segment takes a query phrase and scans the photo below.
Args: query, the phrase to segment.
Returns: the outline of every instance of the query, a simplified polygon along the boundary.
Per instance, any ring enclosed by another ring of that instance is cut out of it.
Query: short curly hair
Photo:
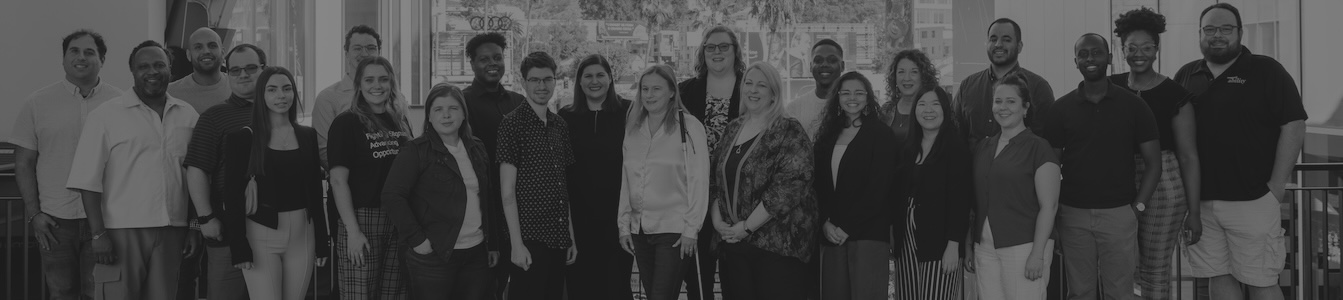
[[[920,81],[921,89],[917,95],[920,95],[926,91],[938,86],[939,78],[939,70],[932,63],[926,54],[917,49],[909,49],[898,52],[890,62],[886,76],[887,92],[891,95],[890,103],[898,102],[901,96],[899,91],[895,72],[900,61],[907,59],[913,62],[919,70],[920,74]]]
[[[1165,17],[1149,8],[1145,7],[1129,11],[1122,14],[1114,21],[1115,25],[1114,33],[1121,38],[1121,43],[1126,41],[1127,37],[1133,32],[1138,31],[1144,31],[1153,37],[1155,43],[1160,46],[1160,39],[1159,35],[1166,32],[1167,23]]]
[[[478,34],[469,40],[465,48],[467,57],[473,61],[476,56],[476,50],[481,46],[485,44],[495,44],[502,49],[507,49],[507,38],[499,32],[488,32],[486,33]]]

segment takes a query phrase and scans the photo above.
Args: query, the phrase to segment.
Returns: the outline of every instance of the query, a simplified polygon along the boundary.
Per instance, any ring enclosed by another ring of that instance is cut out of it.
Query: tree
[[[891,2],[882,0],[816,0],[814,4],[801,11],[798,19],[798,23],[861,23],[876,22],[883,17],[884,7],[883,3]]]
[[[643,2],[646,0],[578,0],[582,13],[583,20],[603,20],[632,21],[637,20],[640,16],[640,6],[638,2]]]

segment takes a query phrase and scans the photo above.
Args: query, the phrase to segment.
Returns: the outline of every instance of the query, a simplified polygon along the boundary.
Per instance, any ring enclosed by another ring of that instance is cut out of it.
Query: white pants
[[[309,221],[306,209],[279,213],[277,229],[272,229],[247,219],[247,237],[253,251],[253,267],[242,271],[250,297],[256,300],[304,300],[314,268],[315,247],[313,226]]]
[[[1045,299],[1050,276],[1049,272],[1054,244],[1052,239],[1046,242],[1042,277],[1032,281],[1025,278],[1025,266],[1033,247],[1033,242],[999,249],[995,249],[988,219],[984,225],[981,242],[976,245],[974,252],[978,279],[979,295],[981,300],[1022,300]]]

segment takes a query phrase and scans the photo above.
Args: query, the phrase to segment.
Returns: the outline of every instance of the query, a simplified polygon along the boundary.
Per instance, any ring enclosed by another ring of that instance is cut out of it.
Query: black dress
[[[615,212],[619,205],[623,159],[622,149],[628,100],[607,98],[600,110],[590,110],[585,105],[577,104],[564,107],[557,114],[567,122],[576,163],[567,169],[568,188],[575,239],[579,247],[578,258],[575,264],[568,266],[569,299],[632,299],[629,281],[634,258],[620,247],[618,238],[619,234]]]

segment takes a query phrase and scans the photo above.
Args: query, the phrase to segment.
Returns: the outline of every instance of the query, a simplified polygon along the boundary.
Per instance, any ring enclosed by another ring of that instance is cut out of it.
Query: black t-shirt
[[[1071,207],[1087,209],[1102,209],[1119,207],[1130,204],[1137,198],[1137,188],[1134,179],[1136,168],[1133,158],[1139,144],[1158,139],[1156,121],[1151,111],[1142,99],[1121,87],[1111,84],[1104,98],[1096,103],[1086,100],[1081,83],[1077,89],[1060,98],[1045,112],[1042,124],[1045,130],[1044,136],[1055,149],[1064,149],[1062,154],[1060,202]]]
[[[1293,79],[1280,63],[1270,57],[1252,54],[1247,48],[1242,48],[1241,54],[1235,62],[1219,76],[1214,77],[1202,59],[1188,63],[1179,70],[1174,78],[1195,96],[1191,100],[1195,106],[1197,138],[1203,200],[1248,201],[1258,199],[1268,193],[1267,183],[1271,176],[1282,125],[1294,121],[1307,119],[1301,96]]]
[[[383,184],[395,157],[399,152],[400,146],[408,140],[409,134],[404,132],[386,130],[369,132],[356,114],[346,112],[336,117],[331,126],[328,136],[328,162],[331,167],[343,166],[349,169],[348,182],[354,208],[363,208],[380,207],[380,196]],[[388,113],[376,114],[376,121],[391,125],[395,122]]]
[[[1128,72],[1110,76],[1112,83],[1136,94],[1143,99],[1151,110],[1157,122],[1161,150],[1176,150],[1177,146],[1173,130],[1172,120],[1179,112],[1180,108],[1187,104],[1192,96],[1185,88],[1170,78],[1165,79],[1155,87],[1144,91],[1140,91],[1129,88]]]

